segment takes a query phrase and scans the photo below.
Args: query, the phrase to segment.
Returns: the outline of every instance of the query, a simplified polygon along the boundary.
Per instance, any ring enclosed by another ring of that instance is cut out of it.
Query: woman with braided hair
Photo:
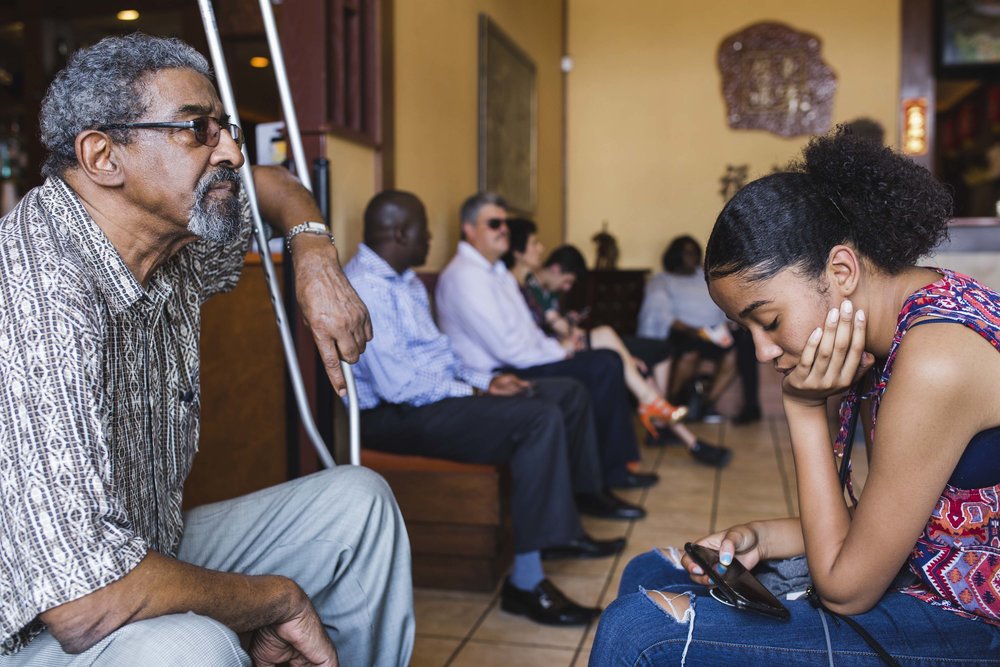
[[[722,570],[736,558],[748,569],[771,572],[762,580],[790,611],[790,620],[780,621],[727,607],[706,594],[710,578],[686,555],[679,559],[676,550],[656,550],[633,559],[623,574],[619,598],[603,613],[590,664],[880,664],[1000,664],[1000,390],[1000,295],[971,278],[943,268],[917,267],[916,262],[945,238],[951,198],[926,170],[888,149],[840,132],[810,142],[801,165],[750,183],[727,204],[717,220],[706,251],[705,272],[713,300],[752,335],[760,362],[770,361],[782,376],[783,399],[794,455],[801,517],[753,522],[728,528],[697,541],[718,551]],[[857,500],[848,480],[850,503],[845,502],[838,471],[854,414],[859,414],[868,445],[869,475]],[[826,403],[844,391],[838,436],[831,438]],[[791,557],[805,556],[798,581],[774,574],[796,569]],[[784,593],[811,584],[810,598],[788,599]],[[870,636],[869,642],[849,623],[831,620],[831,614],[846,616]]]

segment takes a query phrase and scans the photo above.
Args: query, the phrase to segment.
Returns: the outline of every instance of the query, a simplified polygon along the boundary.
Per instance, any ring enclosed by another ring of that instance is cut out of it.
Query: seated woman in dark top
[[[785,622],[731,608],[707,595],[708,577],[688,556],[658,549],[632,560],[623,575],[618,598],[603,614],[589,664],[877,664],[879,656],[888,664],[1000,665],[1000,390],[1000,295],[965,275],[915,264],[945,236],[952,205],[949,194],[925,169],[887,148],[841,133],[811,141],[798,168],[754,181],[734,196],[719,216],[706,251],[705,269],[712,297],[728,316],[750,330],[760,361],[771,361],[782,376],[783,401],[791,438],[801,517],[738,524],[697,541],[717,551],[723,572],[737,559],[747,568],[803,554],[812,588],[806,598],[786,598],[789,588],[779,576],[768,581],[792,616]],[[869,473],[859,501],[846,477],[852,508],[845,501],[838,470],[858,412],[868,445]],[[844,392],[838,436],[831,438],[826,408],[828,399]],[[848,617],[869,635],[870,642],[852,624],[829,618],[833,613]]]
[[[720,467],[726,465],[731,457],[730,449],[699,440],[689,429],[678,423],[688,409],[669,404],[653,382],[642,374],[649,364],[654,368],[668,357],[668,350],[658,351],[663,342],[654,341],[643,347],[651,364],[636,360],[619,336],[610,326],[601,326],[588,330],[583,328],[577,313],[563,315],[559,307],[559,295],[571,289],[579,272],[586,271],[582,256],[571,246],[564,246],[553,253],[570,257],[566,261],[574,270],[565,270],[551,259],[542,265],[544,247],[537,237],[537,227],[531,220],[508,219],[507,224],[510,234],[510,249],[503,259],[518,282],[536,322],[550,335],[561,340],[573,340],[578,349],[607,349],[615,351],[622,358],[626,384],[638,403],[638,415],[644,427],[654,436],[658,436],[658,425],[669,427],[682,441],[696,460],[706,464]]]

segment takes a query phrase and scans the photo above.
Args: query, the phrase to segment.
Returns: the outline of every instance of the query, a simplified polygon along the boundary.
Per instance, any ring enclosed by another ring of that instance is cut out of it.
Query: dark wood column
[[[934,160],[936,121],[935,122],[936,84],[934,69],[934,0],[904,0],[901,4],[902,15],[900,100],[897,110],[901,134],[903,125],[903,100],[914,98],[924,98],[927,102],[927,129],[928,145],[927,154],[920,156],[910,156],[914,161],[933,172]],[[896,142],[901,139],[897,135]]]

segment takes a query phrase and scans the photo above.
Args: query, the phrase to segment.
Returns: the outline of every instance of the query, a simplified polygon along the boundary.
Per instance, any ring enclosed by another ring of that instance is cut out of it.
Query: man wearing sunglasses
[[[605,484],[610,488],[634,488],[653,485],[658,479],[655,474],[632,472],[627,465],[640,457],[623,378],[622,362],[617,354],[608,350],[587,350],[576,353],[573,341],[562,343],[546,335],[536,324],[522,296],[516,281],[500,259],[509,248],[506,202],[494,193],[484,192],[469,197],[460,208],[462,238],[455,256],[441,274],[436,287],[436,301],[441,328],[451,341],[458,356],[470,367],[479,371],[514,369],[519,376],[530,379],[544,377],[574,377],[586,385],[591,395]],[[584,497],[577,500],[582,512],[600,514],[604,508],[591,506],[591,498]]]
[[[181,514],[183,486],[198,445],[200,308],[204,300],[237,284],[250,238],[245,204],[236,170],[243,164],[241,129],[225,118],[204,57],[182,42],[139,35],[107,39],[74,55],[46,94],[40,117],[47,180],[0,221],[0,448],[0,665],[247,665],[283,663],[323,665],[352,664],[407,665],[413,636],[408,544],[399,511],[385,482],[369,471],[346,466]],[[254,172],[262,214],[290,240],[300,304],[324,355],[335,387],[344,388],[338,360],[356,361],[371,335],[367,312],[342,274],[331,235],[304,223],[320,219],[314,200],[286,171],[262,167]]]

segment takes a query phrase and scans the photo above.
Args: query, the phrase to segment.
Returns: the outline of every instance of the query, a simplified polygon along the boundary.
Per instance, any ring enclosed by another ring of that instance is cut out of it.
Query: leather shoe
[[[584,625],[601,614],[601,609],[582,606],[569,599],[553,584],[547,579],[542,580],[531,592],[514,587],[508,577],[503,584],[501,598],[501,609],[510,613],[526,616],[538,623],[549,625]]]
[[[623,550],[626,543],[625,537],[607,540],[597,540],[584,533],[583,536],[566,544],[543,548],[540,553],[543,560],[558,559],[584,559],[601,558],[618,554]]]
[[[761,420],[762,416],[760,407],[751,405],[752,406],[745,406],[732,420],[735,425],[743,425],[753,423]]]
[[[608,491],[597,493],[581,494],[576,496],[577,510],[582,514],[599,518],[628,520],[646,517],[646,512],[642,507],[627,502],[615,496]]]
[[[646,473],[626,471],[623,477],[617,482],[609,485],[613,488],[624,489],[646,488],[655,485],[659,480],[659,476],[655,473]]]

